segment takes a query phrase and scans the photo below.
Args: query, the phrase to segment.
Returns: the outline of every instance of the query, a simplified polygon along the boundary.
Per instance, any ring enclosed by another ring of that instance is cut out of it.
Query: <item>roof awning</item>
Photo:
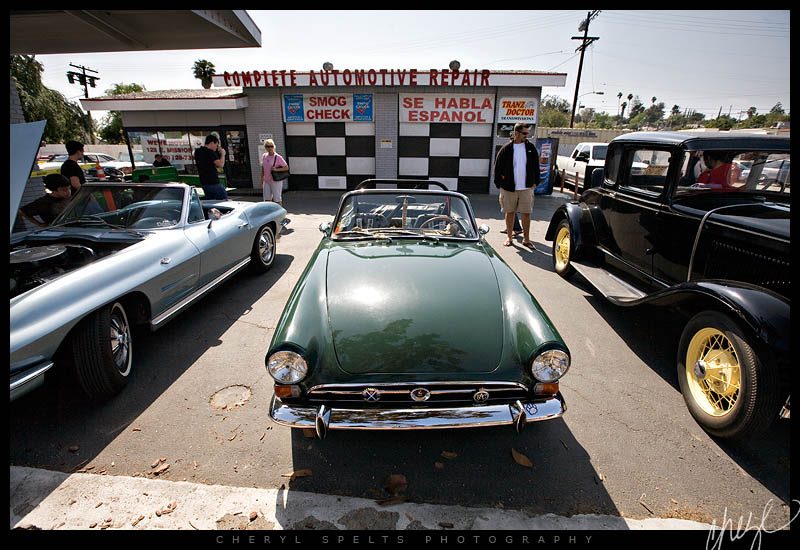
[[[12,10],[10,14],[10,53],[27,55],[126,51],[232,48],[261,46],[261,32],[245,10]]]

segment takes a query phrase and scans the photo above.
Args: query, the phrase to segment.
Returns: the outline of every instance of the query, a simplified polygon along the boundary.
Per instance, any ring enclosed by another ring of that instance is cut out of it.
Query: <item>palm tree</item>
[[[206,60],[196,60],[193,66],[193,71],[194,77],[201,80],[202,86],[206,89],[210,89],[212,82],[212,77],[215,73],[215,68],[214,64]]]
[[[657,99],[656,95],[655,97],[654,95],[651,99],[652,104],[656,104],[655,103]]]
[[[627,102],[622,102],[621,107],[620,119],[621,121],[623,117],[624,119],[624,113],[626,108],[628,104]]]
[[[618,92],[617,96],[618,98],[618,116],[620,113],[620,102],[623,95],[622,92]]]
[[[632,100],[634,96],[632,93],[629,93],[627,96],[627,98],[629,102],[632,101]]]

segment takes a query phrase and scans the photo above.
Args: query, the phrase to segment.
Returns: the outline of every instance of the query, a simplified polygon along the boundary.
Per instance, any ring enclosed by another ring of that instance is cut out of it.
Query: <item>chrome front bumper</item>
[[[53,361],[42,361],[17,372],[11,375],[10,380],[10,401],[13,401],[43,384],[45,372],[54,366]]]
[[[274,395],[270,407],[270,416],[276,423],[293,428],[315,429],[318,436],[323,439],[329,429],[397,430],[455,428],[467,428],[506,425],[514,425],[519,432],[527,423],[558,418],[566,411],[566,405],[560,393],[553,397],[537,403],[518,401],[512,404],[443,408],[367,409],[331,409],[324,405],[317,408],[288,405]]]

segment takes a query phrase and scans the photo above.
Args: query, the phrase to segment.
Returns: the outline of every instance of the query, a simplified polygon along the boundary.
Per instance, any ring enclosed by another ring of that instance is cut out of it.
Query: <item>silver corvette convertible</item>
[[[194,188],[183,183],[123,184],[85,184],[50,227],[13,236],[10,244],[10,395],[11,401],[41,384],[46,372],[58,362],[58,357],[71,357],[81,386],[91,398],[107,398],[124,388],[134,367],[135,349],[131,331],[133,324],[145,324],[155,331],[199,298],[246,266],[256,271],[268,271],[275,260],[276,242],[287,211],[272,202],[200,201]]]

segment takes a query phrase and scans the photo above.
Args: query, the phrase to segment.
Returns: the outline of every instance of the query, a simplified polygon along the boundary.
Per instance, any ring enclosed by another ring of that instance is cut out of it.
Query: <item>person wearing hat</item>
[[[46,188],[49,192],[43,196],[20,208],[19,211],[23,218],[40,227],[45,227],[51,224],[55,219],[63,210],[69,202],[71,198],[71,185],[69,180],[64,176],[60,174],[48,174],[43,178]]]
[[[531,129],[527,124],[519,122],[514,125],[511,141],[500,148],[495,160],[495,168],[494,183],[500,190],[499,198],[501,209],[504,215],[507,235],[504,246],[512,246],[513,227],[516,213],[521,214],[523,236],[522,245],[534,251],[536,246],[530,241],[530,219],[533,206],[533,190],[539,183],[539,153],[535,146],[527,138]]]

